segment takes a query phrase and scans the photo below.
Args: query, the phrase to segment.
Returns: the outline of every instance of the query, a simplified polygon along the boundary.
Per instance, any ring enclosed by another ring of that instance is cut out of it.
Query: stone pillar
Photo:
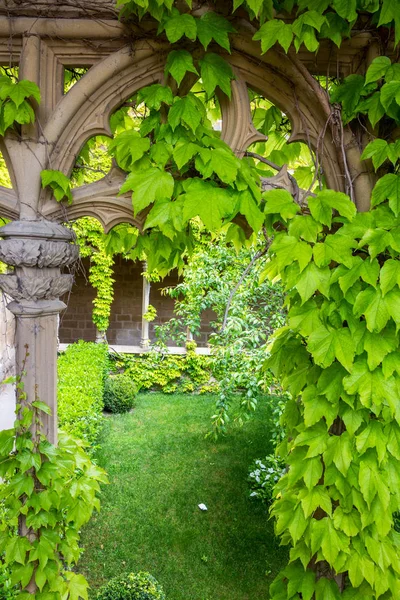
[[[71,289],[73,278],[71,274],[61,274],[60,267],[71,264],[77,260],[79,253],[79,247],[73,244],[75,235],[72,231],[58,224],[41,219],[12,222],[0,228],[0,260],[15,268],[13,273],[0,275],[0,288],[14,300],[8,304],[8,308],[15,316],[16,373],[21,375],[28,402],[39,399],[49,405],[52,411],[51,416],[43,415],[44,432],[51,443],[57,443],[57,403],[56,398],[57,376],[57,347],[58,313],[67,306],[58,298]]]
[[[150,302],[150,291],[151,287],[149,282],[143,274],[143,281],[142,302],[142,329],[141,340],[140,345],[143,350],[147,351],[150,345],[149,330],[149,322],[143,316],[148,310]],[[147,267],[146,261],[143,264],[143,270],[146,271]]]

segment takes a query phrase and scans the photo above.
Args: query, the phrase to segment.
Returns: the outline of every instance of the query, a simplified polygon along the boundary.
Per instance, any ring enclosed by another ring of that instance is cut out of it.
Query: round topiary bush
[[[110,377],[106,380],[104,390],[104,407],[106,411],[113,413],[122,413],[130,411],[135,406],[135,399],[138,389],[134,382],[126,375],[122,374],[118,374]]]
[[[112,579],[106,584],[99,589],[97,596],[97,600],[165,600],[165,595],[161,586],[153,576],[146,572],[140,572],[136,573],[126,573]]]

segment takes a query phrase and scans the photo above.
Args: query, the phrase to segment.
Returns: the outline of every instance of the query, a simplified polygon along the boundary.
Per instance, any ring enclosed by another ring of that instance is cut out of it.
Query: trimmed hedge
[[[97,595],[96,600],[165,600],[165,595],[161,586],[153,576],[146,572],[141,571],[137,573],[126,573],[111,579],[108,583],[101,587]]]
[[[107,374],[108,360],[108,345],[79,341],[78,343],[69,345],[66,351],[58,357],[58,404],[59,424],[60,428],[85,441],[92,446],[96,444],[103,420],[103,395],[105,378]]]
[[[105,383],[104,396],[104,409],[109,412],[114,413],[122,413],[129,412],[135,405],[135,400],[138,390],[137,386],[127,375],[121,374],[110,376]]]

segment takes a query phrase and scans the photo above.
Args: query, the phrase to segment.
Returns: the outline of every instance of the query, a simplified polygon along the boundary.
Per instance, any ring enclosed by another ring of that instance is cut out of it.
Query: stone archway
[[[59,8],[56,0],[48,0],[49,16],[45,18],[32,7],[25,9],[18,4],[7,7],[0,0],[0,14],[18,14],[16,20],[0,15],[0,59],[6,64],[19,64],[20,77],[33,81],[41,88],[42,100],[38,107],[36,124],[22,126],[20,136],[9,132],[0,145],[9,169],[14,189],[0,188],[0,213],[17,221],[1,228],[0,259],[15,268],[14,274],[0,276],[0,287],[14,299],[8,307],[16,316],[17,369],[21,370],[28,345],[30,355],[26,365],[25,388],[29,397],[39,396],[53,408],[53,417],[46,422],[47,435],[56,442],[56,361],[57,315],[65,306],[58,298],[72,285],[71,276],[61,274],[61,268],[75,260],[78,254],[71,232],[57,224],[64,219],[88,215],[99,217],[106,231],[119,222],[130,222],[140,228],[143,224],[140,218],[133,218],[130,198],[116,198],[124,175],[116,169],[100,181],[74,190],[74,205],[64,210],[41,187],[40,172],[47,167],[69,173],[80,150],[87,139],[97,134],[110,134],[108,119],[112,111],[143,86],[162,80],[168,45],[155,40],[150,32],[140,40],[135,29],[118,22],[104,3],[90,2],[90,17],[79,9]],[[314,63],[314,55],[304,52],[297,57],[291,53],[286,57],[274,48],[260,58],[258,44],[252,41],[252,24],[238,20],[235,25],[240,34],[234,40],[232,55],[226,55],[238,75],[231,102],[222,100],[223,137],[239,155],[259,136],[252,125],[245,87],[250,85],[279,106],[292,119],[294,140],[309,141],[315,147],[323,143],[322,162],[329,186],[341,190],[344,182],[343,145],[338,146],[328,125],[330,110],[325,95],[316,94],[312,76],[302,65]],[[89,71],[65,96],[62,92],[63,66],[76,64],[90,66]],[[356,201],[360,209],[365,209],[366,189],[370,188],[369,174],[360,165],[352,175],[355,179]],[[369,44],[369,36],[363,36],[354,50],[346,45],[334,57],[344,74],[356,54]],[[322,46],[319,61],[312,72],[325,74],[332,58],[329,48]],[[359,157],[359,150],[351,143],[350,132],[345,132],[346,151]],[[94,19],[97,5],[100,19]]]

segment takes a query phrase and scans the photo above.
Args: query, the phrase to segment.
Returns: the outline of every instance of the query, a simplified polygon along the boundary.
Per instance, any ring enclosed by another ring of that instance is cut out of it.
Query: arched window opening
[[[64,66],[63,92],[65,96],[70,89],[86,74],[90,67],[76,66]]]
[[[112,160],[109,151],[109,145],[110,139],[106,136],[99,135],[91,138],[85,143],[75,162],[71,176],[71,187],[74,188],[98,181],[107,175],[112,166]]]
[[[113,164],[112,139],[105,135],[98,135],[87,140],[77,157],[72,171],[71,178],[72,189],[98,181],[108,174]],[[148,116],[148,112],[143,103],[137,102],[137,94],[135,96],[126,100],[110,117],[109,123],[112,134],[117,135],[132,129],[138,131],[144,119]],[[123,167],[125,161],[121,160],[119,165]]]
[[[248,92],[251,112],[254,125],[259,132],[266,136],[266,140],[253,143],[247,150],[247,155],[255,159],[256,165],[261,177],[273,177],[286,165],[289,176],[295,179],[299,188],[312,191],[319,185],[323,186],[323,179],[320,167],[316,173],[316,159],[314,151],[309,143],[290,140],[292,132],[292,125],[287,115],[266,98],[249,88]]]

